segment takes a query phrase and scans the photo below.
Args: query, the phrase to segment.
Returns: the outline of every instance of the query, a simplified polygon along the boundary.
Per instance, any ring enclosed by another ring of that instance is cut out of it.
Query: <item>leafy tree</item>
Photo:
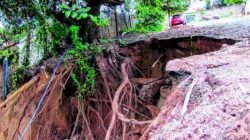
[[[137,11],[136,16],[137,24],[131,29],[128,31],[137,32],[146,32],[157,31],[161,31],[164,27],[163,23],[167,12],[170,17],[170,14],[178,13],[182,12],[187,9],[187,8],[189,5],[189,0],[137,0],[138,4],[136,8]]]
[[[80,37],[85,41],[90,43],[94,40],[99,38],[99,29],[97,25],[90,21],[91,17],[81,18],[86,16],[86,12],[87,14],[95,16],[99,16],[100,12],[100,8],[101,4],[118,4],[122,2],[119,0],[79,0],[75,1],[75,0],[70,1],[60,0],[24,0],[20,1],[14,0],[0,0],[0,12],[2,12],[4,16],[6,21],[12,25],[15,25],[15,27],[26,26],[28,30],[38,26],[38,24],[42,26],[49,21],[47,19],[53,18],[58,22],[68,27],[73,24],[75,25],[79,25],[80,29]],[[65,14],[70,16],[74,18],[65,17],[62,9],[69,8],[69,7],[73,8]],[[69,6],[67,7],[59,7],[64,4]],[[78,11],[82,15],[78,15]]]
[[[171,14],[180,13],[187,9],[190,3],[190,1],[188,0],[166,0],[164,1],[165,5],[165,8],[168,14],[168,19],[170,25],[170,18]]]
[[[156,31],[160,31],[164,28],[163,24],[162,24],[165,19],[165,12],[163,9],[163,1],[161,0],[142,0],[144,1],[140,1],[136,8],[137,12],[136,17],[137,22],[135,26],[131,29],[128,31],[137,32],[147,32]]]
[[[69,45],[73,45],[73,48],[68,53],[78,61],[74,62],[76,66],[72,77],[78,88],[79,97],[83,97],[82,93],[92,89],[95,81],[95,70],[90,61],[99,51],[99,49],[88,44],[95,40],[99,39],[99,30],[98,26],[107,25],[107,21],[102,19],[99,17],[100,7],[102,3],[117,4],[121,2],[118,0],[113,1],[99,0],[79,0],[75,1],[49,0],[27,0],[23,1],[9,0],[0,0],[0,11],[3,15],[4,20],[8,23],[8,31],[14,35],[21,35],[25,33],[23,37],[35,31],[36,36],[34,45],[42,50],[48,57],[62,53],[63,48],[59,46],[67,47]],[[18,83],[14,84],[18,86]],[[11,35],[6,33],[5,33],[7,35]]]
[[[164,0],[165,6],[167,7],[165,7],[169,13],[170,14],[172,14],[182,12],[187,9],[190,3],[190,1],[188,0]]]

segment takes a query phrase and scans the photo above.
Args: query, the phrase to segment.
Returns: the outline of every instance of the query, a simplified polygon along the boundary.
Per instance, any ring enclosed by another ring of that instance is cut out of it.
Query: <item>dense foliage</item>
[[[79,37],[79,27],[74,25],[70,26],[71,38],[73,42],[74,48],[70,50],[69,55],[73,56],[74,57],[77,69],[72,73],[72,77],[74,82],[77,87],[77,92],[78,98],[83,98],[84,93],[88,92],[89,91],[93,91],[95,82],[96,74],[96,72],[89,62],[89,61],[91,58],[99,53],[99,49],[88,44],[84,44],[82,43],[80,38]]]
[[[134,32],[147,32],[158,31],[162,31],[166,25],[163,25],[166,15],[167,14],[172,15],[170,14],[180,13],[187,9],[191,1],[187,0],[143,0],[141,1],[137,0],[137,4],[136,9],[137,10],[136,17],[137,22],[135,26],[127,31]]]
[[[161,0],[151,0],[149,1],[142,1],[138,4],[136,8],[137,12],[136,17],[137,22],[135,26],[131,29],[128,31],[137,32],[144,32],[157,31],[161,31],[164,27],[164,25],[162,24],[165,19],[165,15],[166,13],[163,9],[163,1]]]
[[[20,85],[21,83],[24,79],[25,72],[27,71],[28,67],[29,66],[21,65],[16,67],[14,72],[13,73],[11,78],[10,85],[11,85],[10,88],[11,92],[13,90],[17,90],[17,89]]]
[[[78,96],[82,98],[83,92],[86,92],[93,88],[95,83],[95,70],[89,62],[97,53],[99,49],[85,43],[85,39],[83,35],[87,34],[79,34],[81,29],[81,33],[87,32],[86,25],[90,25],[95,29],[99,26],[107,25],[108,23],[106,20],[102,19],[95,15],[90,14],[91,10],[92,9],[85,4],[77,2],[75,3],[61,3],[61,1],[35,1],[27,2],[8,0],[4,0],[0,2],[0,12],[3,13],[4,22],[6,23],[5,30],[2,29],[0,34],[6,38],[1,42],[19,41],[25,37],[27,42],[33,42],[32,46],[38,48],[44,55],[44,59],[61,54],[68,46],[73,46],[69,52],[70,55],[74,57],[75,63],[74,71],[72,75],[73,80],[77,87]],[[13,64],[15,69],[12,75],[11,89],[16,89],[22,79],[23,73],[27,69],[26,65],[19,65],[19,67],[16,62]],[[16,56],[9,48],[0,51],[1,57],[5,57],[7,58],[12,55]],[[30,49],[31,44],[27,44],[27,49]],[[91,36],[93,40],[95,36]],[[89,22],[90,19],[93,22]],[[31,34],[35,34],[32,37]],[[19,39],[14,39],[13,37],[17,38]],[[29,53],[31,51],[25,51]]]
[[[223,1],[224,5],[228,5],[239,4],[243,3],[245,0],[225,0]]]
[[[166,0],[163,2],[167,5],[164,5],[167,7],[165,7],[167,11],[171,14],[180,13],[187,9],[190,3],[190,0]]]

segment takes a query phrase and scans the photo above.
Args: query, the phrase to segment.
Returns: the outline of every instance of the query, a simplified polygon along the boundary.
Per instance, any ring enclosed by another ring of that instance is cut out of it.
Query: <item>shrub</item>
[[[164,28],[163,23],[164,22],[166,13],[165,12],[163,9],[163,2],[160,0],[153,0],[152,2],[148,3],[143,3],[143,2],[136,7],[137,13],[136,17],[137,21],[137,24],[132,28],[128,30],[131,32],[145,32],[160,31]]]

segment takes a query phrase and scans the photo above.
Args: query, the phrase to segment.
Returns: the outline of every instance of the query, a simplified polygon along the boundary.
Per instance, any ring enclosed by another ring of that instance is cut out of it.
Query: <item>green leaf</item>
[[[87,13],[83,13],[79,16],[82,18],[87,18],[88,16],[88,14]]]
[[[90,17],[93,22],[97,21],[97,17],[90,15]]]
[[[73,4],[72,9],[74,12],[77,8],[77,5],[75,4]]]
[[[59,6],[62,10],[69,10],[71,8],[67,5],[63,4]]]
[[[73,18],[75,18],[79,15],[75,12],[73,12],[71,16]]]
[[[85,9],[84,7],[84,10],[86,13],[90,11],[91,8],[90,7],[86,7]]]
[[[71,11],[66,11],[65,15],[67,18],[71,15]]]
[[[77,16],[76,19],[79,20],[82,18],[79,16]]]
[[[4,28],[2,27],[0,27],[0,33],[3,33],[4,32]]]

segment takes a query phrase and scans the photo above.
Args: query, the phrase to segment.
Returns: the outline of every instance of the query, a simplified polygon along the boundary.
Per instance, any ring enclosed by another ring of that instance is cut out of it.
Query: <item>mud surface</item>
[[[181,99],[173,101],[175,105],[171,108],[169,108],[169,102],[165,102],[160,114],[151,125],[148,133],[149,135],[148,139],[157,140],[167,139],[171,140],[176,139],[182,140],[187,139],[202,139],[206,140],[229,139],[235,140],[238,139],[246,140],[250,139],[250,96],[249,92],[250,76],[250,70],[249,72],[250,64],[249,58],[250,50],[250,44],[247,42],[240,42],[235,45],[226,47],[219,51],[206,54],[189,57],[182,59],[176,59],[168,62],[165,70],[177,72],[183,71],[191,73],[191,81],[184,88]],[[191,82],[192,81],[197,81],[192,90],[186,114],[181,115],[184,105],[184,101],[187,95]],[[169,109],[172,111],[171,113],[168,113]]]

